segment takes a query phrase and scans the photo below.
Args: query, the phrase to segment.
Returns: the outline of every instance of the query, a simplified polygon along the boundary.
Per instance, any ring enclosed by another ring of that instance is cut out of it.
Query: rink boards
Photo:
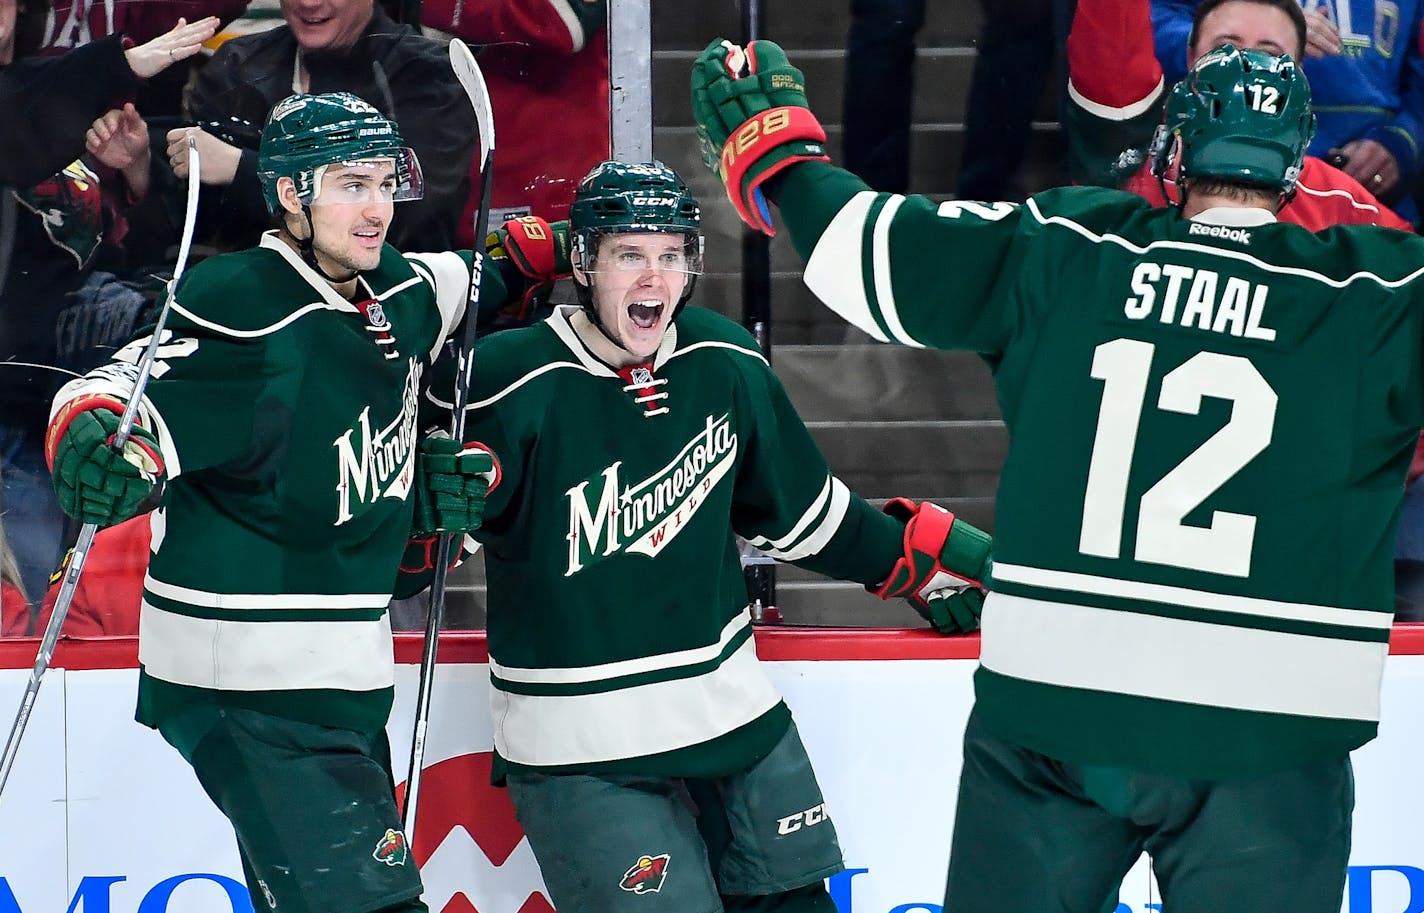
[[[184,762],[157,734],[132,721],[137,644],[123,639],[62,644],[44,684],[10,782],[0,803],[0,832],[6,835],[0,870],[0,913],[224,913],[250,910],[229,828],[204,795]],[[790,705],[817,769],[844,850],[847,871],[829,882],[842,913],[940,913],[962,731],[971,702],[977,638],[944,639],[925,631],[758,630],[758,650]],[[535,863],[503,792],[487,786],[491,741],[485,644],[480,634],[443,634],[414,852],[422,866],[430,909],[441,913],[546,913],[551,910]],[[1354,754],[1358,788],[1352,863],[1344,909],[1349,913],[1419,913],[1424,910],[1424,777],[1424,627],[1396,627],[1385,677],[1381,737]],[[399,634],[396,708],[389,730],[400,776],[408,756],[420,637]],[[0,642],[0,707],[6,731],[30,671],[35,641]],[[1118,913],[1149,911],[1158,899],[1145,862],[1124,882]]]

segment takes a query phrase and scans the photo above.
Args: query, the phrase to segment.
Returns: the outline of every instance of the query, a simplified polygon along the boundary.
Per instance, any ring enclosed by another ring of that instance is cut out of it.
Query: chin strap
[[[304,262],[326,280],[334,284],[342,284],[352,281],[359,275],[358,271],[353,271],[343,278],[331,276],[319,265],[315,256],[313,247],[314,227],[311,217],[310,206],[304,203],[301,208],[308,225],[307,236],[297,239],[299,251]]]

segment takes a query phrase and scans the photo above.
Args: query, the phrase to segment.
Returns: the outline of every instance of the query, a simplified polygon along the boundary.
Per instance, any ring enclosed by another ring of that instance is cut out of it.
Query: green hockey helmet
[[[1166,101],[1163,125],[1159,127],[1151,149],[1152,171],[1159,176],[1167,174],[1174,160],[1179,161],[1178,181],[1204,176],[1273,188],[1288,196],[1294,192],[1306,151],[1316,129],[1307,79],[1289,56],[1276,56],[1263,51],[1222,45],[1199,58],[1185,77],[1173,87]]]
[[[686,184],[668,166],[656,161],[638,164],[606,160],[594,167],[579,183],[568,215],[573,236],[573,263],[585,272],[593,272],[600,238],[610,233],[637,232],[681,233],[685,235],[684,270],[693,276],[702,272],[703,240],[699,205]]]
[[[299,198],[305,206],[316,203],[321,192],[323,171],[333,165],[369,166],[384,159],[394,163],[394,186],[377,182],[363,190],[358,181],[347,185],[351,198],[330,198],[330,202],[367,202],[375,192],[393,201],[420,199],[424,192],[420,168],[413,150],[404,145],[397,125],[355,94],[342,92],[319,94],[295,94],[273,107],[262,133],[258,155],[258,171],[269,209],[274,215],[282,210],[277,191],[278,178],[287,177],[294,182]]]

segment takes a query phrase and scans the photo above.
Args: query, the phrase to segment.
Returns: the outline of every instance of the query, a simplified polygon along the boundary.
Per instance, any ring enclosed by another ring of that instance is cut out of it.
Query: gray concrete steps
[[[902,421],[873,424],[859,423],[816,424],[810,430],[833,472],[851,488],[868,498],[903,496],[919,499],[939,497],[969,497],[994,492],[1007,446],[1007,435],[1001,423],[994,421],[948,422]]]
[[[810,345],[773,347],[773,366],[804,421],[812,423],[849,423],[908,420],[929,421],[954,420],[998,420],[999,414],[991,375],[983,361],[971,353],[928,350],[873,343],[835,346]]]
[[[916,122],[911,129],[910,188],[934,196],[948,196],[954,189],[962,156],[964,130],[962,122]],[[1055,121],[1034,121],[1032,126],[1025,158],[1024,182],[1027,187],[1042,188],[1061,184],[1059,169],[1061,141]],[[657,126],[654,130],[654,149],[657,156],[690,182],[695,172],[711,173],[703,165],[694,128],[689,122],[687,126]],[[834,163],[842,160],[840,124],[826,124],[828,153]]]
[[[913,104],[914,122],[918,124],[964,123],[967,91],[943,91],[943,86],[968,87],[977,55],[972,47],[922,47],[917,50],[914,74],[917,89]],[[842,92],[846,76],[845,51],[837,48],[796,50],[793,61],[803,72],[809,101],[819,120],[828,127],[839,125],[843,121]],[[692,124],[689,82],[690,67],[698,52],[689,50],[654,50],[652,65],[655,90],[654,125],[660,127]],[[1056,118],[1057,92],[1045,92],[1038,111],[1039,120],[1050,121]]]
[[[927,89],[917,93],[914,102],[914,121],[921,123],[948,122],[961,123],[965,118],[965,93],[934,91],[934,87],[968,85],[974,64],[975,51],[967,47],[920,48],[916,55],[915,74],[916,85]],[[844,120],[841,99],[845,76],[845,57],[842,48],[796,51],[792,62],[803,71],[809,102],[823,124],[834,125]],[[655,126],[680,126],[692,123],[689,83],[690,68],[697,51],[679,50],[656,50],[653,55],[653,84],[659,87],[653,112]],[[1053,112],[1046,108],[1043,119],[1051,119]]]
[[[840,0],[828,0],[815,4],[785,0],[768,0],[761,4],[763,11],[763,36],[789,49],[843,48],[849,21],[849,4]],[[652,28],[655,47],[700,51],[715,37],[741,40],[740,3],[689,3],[664,0],[652,5]],[[970,46],[976,41],[980,25],[979,4],[966,0],[927,4],[926,21],[916,37],[919,47]]]

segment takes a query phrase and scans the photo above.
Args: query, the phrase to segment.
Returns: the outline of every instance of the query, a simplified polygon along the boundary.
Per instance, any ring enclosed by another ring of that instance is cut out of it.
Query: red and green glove
[[[486,242],[486,252],[489,257],[507,259],[527,281],[515,318],[523,319],[530,314],[536,302],[547,296],[557,280],[571,276],[571,238],[568,220],[551,223],[533,215],[509,220],[488,235]]]
[[[810,160],[827,161],[825,132],[807,105],[802,71],[790,65],[782,48],[768,40],[751,41],[744,49],[722,38],[710,44],[694,62],[691,79],[692,104],[705,163],[720,177],[739,216],[750,226],[769,235],[775,234],[761,186],[774,175],[796,163]]]
[[[984,599],[983,587],[987,584],[992,565],[992,539],[988,534],[957,518],[949,511],[930,502],[914,503],[904,498],[894,498],[883,505],[884,512],[905,522],[904,553],[881,585],[866,588],[883,599],[903,597],[941,634],[967,633],[977,629]]]
[[[165,477],[165,466],[157,440],[149,431],[135,424],[123,448],[116,451],[112,445],[126,404],[115,398],[99,395],[80,396],[64,405],[50,422],[46,438],[46,456],[59,504],[65,513],[84,522],[108,527],[135,515]]]

